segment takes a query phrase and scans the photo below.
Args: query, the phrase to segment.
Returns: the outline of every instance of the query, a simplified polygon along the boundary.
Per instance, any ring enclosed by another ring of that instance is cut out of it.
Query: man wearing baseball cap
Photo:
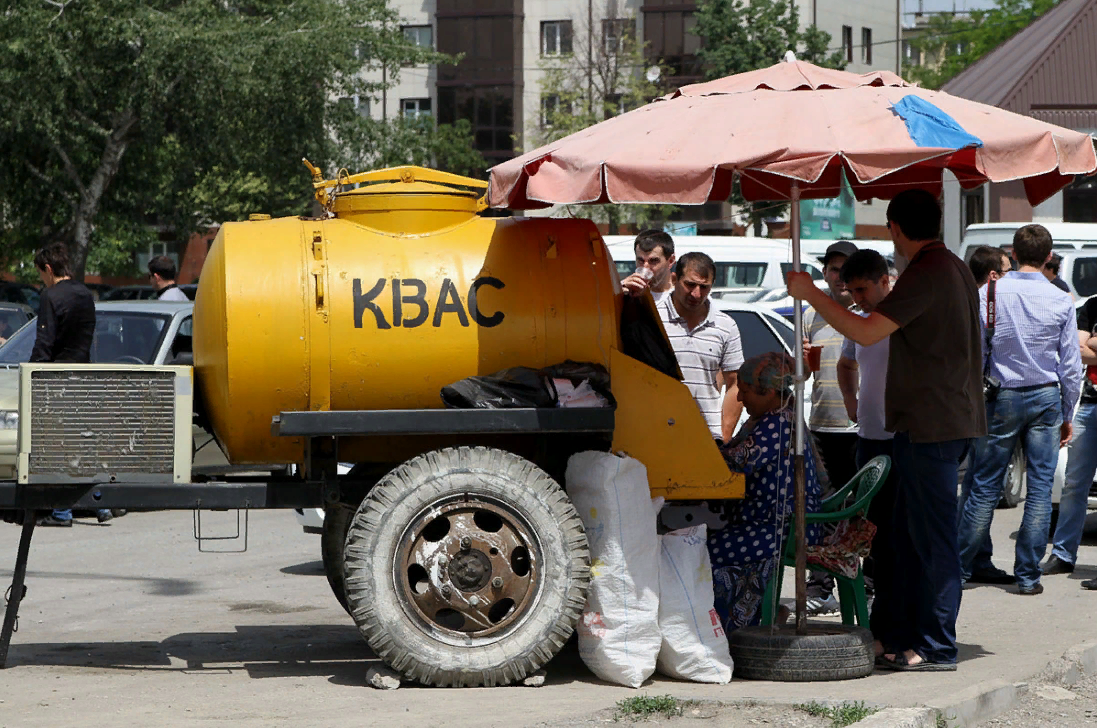
[[[856,425],[849,420],[838,381],[837,366],[845,339],[812,308],[805,312],[803,324],[805,360],[810,347],[822,347],[819,370],[813,373],[812,404],[809,428],[816,442],[828,478],[823,481],[824,496],[828,495],[846,484],[856,472],[855,458],[858,438]],[[829,287],[829,296],[847,309],[853,307],[853,301],[840,275],[842,267],[849,256],[859,250],[851,241],[839,240],[830,245],[820,260],[824,267],[824,278]],[[826,614],[838,611],[838,603],[833,594],[833,579],[823,572],[811,572],[808,583],[808,614]]]

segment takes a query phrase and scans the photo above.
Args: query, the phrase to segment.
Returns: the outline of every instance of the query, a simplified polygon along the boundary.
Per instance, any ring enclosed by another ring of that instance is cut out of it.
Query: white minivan
[[[785,288],[785,275],[792,270],[791,243],[788,239],[751,238],[735,236],[674,236],[675,252],[678,256],[690,252],[704,252],[712,258],[716,266],[712,296],[724,300],[754,300],[767,292]],[[622,279],[635,271],[634,235],[603,237]],[[801,257],[803,267],[820,286],[824,286],[822,265],[819,259],[834,240],[802,240]],[[894,247],[890,241],[871,241],[853,240],[854,245],[876,249],[887,257],[893,253]]]
[[[1086,298],[1097,293],[1097,223],[1040,223],[1047,228],[1053,239],[1053,249],[1062,259],[1058,276],[1069,286],[1075,298]],[[966,262],[977,248],[984,245],[1011,250],[1014,234],[1018,228],[1028,223],[1003,223],[975,224],[967,228],[959,254]]]
[[[711,236],[674,236],[676,256],[691,252],[703,252],[710,256],[716,265],[713,292],[714,297],[736,297],[753,295],[763,290],[783,287],[785,274],[792,269],[788,242],[758,238]],[[605,241],[622,279],[635,271],[634,235],[622,236],[605,236]],[[816,259],[805,257],[804,269],[816,280],[823,280],[822,266]]]
[[[1001,223],[982,223],[969,225],[965,231],[960,249],[955,252],[966,261],[977,247],[985,245],[1004,248],[1008,250],[1012,248],[1013,236],[1017,229],[1029,223],[1019,222],[1005,222]],[[1092,249],[1097,251],[1097,223],[1049,223],[1041,223],[1051,234],[1053,241],[1053,249],[1061,254],[1067,251]]]

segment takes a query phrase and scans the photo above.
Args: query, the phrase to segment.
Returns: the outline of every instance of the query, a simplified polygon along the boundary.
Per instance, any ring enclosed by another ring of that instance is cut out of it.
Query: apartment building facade
[[[362,103],[362,111],[378,119],[403,114],[431,114],[442,124],[466,118],[472,125],[475,144],[491,165],[501,162],[534,145],[545,99],[542,88],[545,61],[564,54],[592,54],[600,47],[616,43],[626,33],[643,42],[646,59],[672,71],[661,82],[676,86],[701,80],[700,39],[692,33],[698,3],[679,0],[391,0],[403,19],[405,34],[414,41],[463,58],[457,65],[419,66],[395,69],[397,83],[380,98]],[[831,50],[839,50],[846,56],[848,71],[861,72],[882,68],[897,70],[899,59],[899,0],[863,0],[853,3],[830,0],[797,0],[803,26],[814,24],[831,34]],[[702,228],[729,229],[727,205],[692,211]],[[858,206],[858,222],[883,229],[883,205]]]

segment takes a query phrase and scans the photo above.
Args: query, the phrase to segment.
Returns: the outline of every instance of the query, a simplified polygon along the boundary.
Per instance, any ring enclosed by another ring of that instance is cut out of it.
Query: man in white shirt
[[[690,252],[679,258],[671,278],[674,290],[656,305],[683,376],[683,381],[695,399],[714,438],[726,442],[730,440],[737,426],[743,405],[738,400],[737,373],[744,360],[739,330],[733,319],[712,305],[709,296],[715,273],[715,265],[710,257],[701,252]],[[724,389],[722,405],[719,400]]]
[[[877,455],[892,456],[892,434],[885,427],[885,389],[889,351],[889,337],[869,346],[863,346],[845,338],[837,368],[838,382],[849,419],[858,424],[857,469]],[[874,597],[869,624],[875,640],[875,652],[878,657],[894,647],[898,637],[894,622],[901,612],[895,605],[901,596],[895,588],[898,567],[893,539],[892,517],[895,510],[896,477],[890,473],[871,503],[868,518],[877,528],[869,558],[865,563],[865,573],[873,579]],[[842,267],[841,276],[847,290],[864,315],[870,315],[891,290],[890,271],[886,260],[876,250],[864,249],[851,254]]]
[[[189,301],[188,297],[178,287],[175,280],[177,275],[175,263],[168,256],[157,256],[150,260],[148,266],[150,280],[157,291],[156,299],[162,301]]]
[[[659,230],[649,229],[638,234],[634,242],[634,251],[636,259],[636,271],[621,282],[622,286],[630,295],[638,296],[648,289],[657,304],[670,295],[672,288],[671,275],[676,263],[673,238],[667,233]]]

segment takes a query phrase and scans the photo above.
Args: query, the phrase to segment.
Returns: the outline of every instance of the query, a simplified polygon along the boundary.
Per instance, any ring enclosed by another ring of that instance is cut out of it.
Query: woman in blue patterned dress
[[[730,469],[746,475],[745,498],[740,501],[726,501],[724,506],[728,524],[724,529],[710,531],[708,542],[713,571],[715,602],[726,632],[760,622],[762,595],[779,562],[779,551],[793,520],[794,492],[793,468],[794,448],[793,430],[795,415],[791,407],[794,366],[792,359],[783,353],[769,353],[747,359],[738,372],[738,397],[750,416],[733,440],[721,448]],[[815,513],[819,507],[820,488],[813,454],[808,446],[805,453],[806,511]],[[817,526],[808,528],[808,544],[818,540]]]

